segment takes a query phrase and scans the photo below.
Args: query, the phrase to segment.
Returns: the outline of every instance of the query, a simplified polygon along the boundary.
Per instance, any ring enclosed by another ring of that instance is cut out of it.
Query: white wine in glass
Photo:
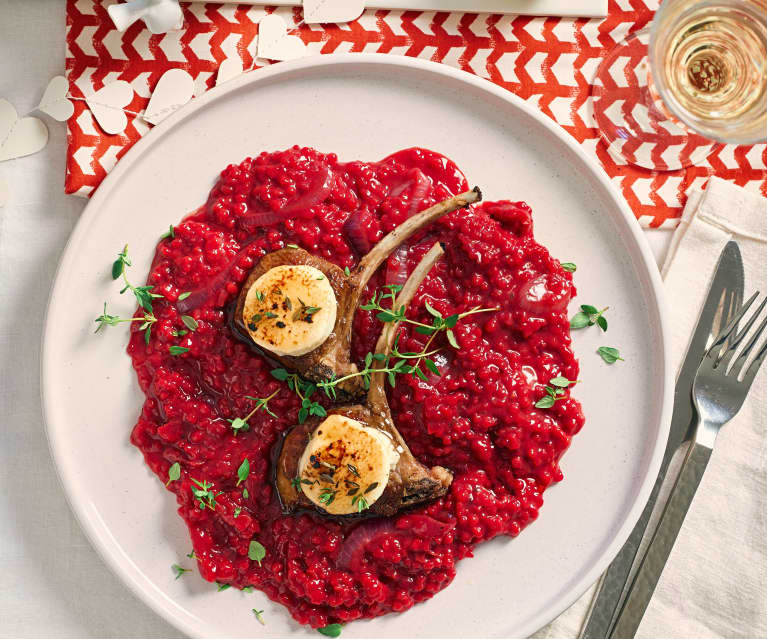
[[[716,142],[746,144],[767,140],[767,0],[665,0],[657,11],[650,28],[631,35],[609,52],[598,71],[594,87],[595,115],[601,133],[613,154],[622,156],[631,163],[657,170],[672,170],[696,163],[710,153]],[[615,64],[622,59],[641,60],[636,66],[637,81],[632,94],[615,82]]]
[[[650,67],[653,72],[654,87],[670,112],[691,128],[707,137],[721,142],[752,143],[767,139],[767,0],[734,1],[666,0],[658,11],[651,28],[650,47]]]

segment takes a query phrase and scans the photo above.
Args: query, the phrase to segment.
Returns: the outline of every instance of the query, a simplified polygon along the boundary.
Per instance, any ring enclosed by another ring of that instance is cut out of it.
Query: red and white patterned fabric
[[[224,58],[240,55],[246,69],[266,62],[254,59],[259,19],[274,10],[292,24],[312,53],[353,52],[379,52],[430,59],[485,77],[535,105],[542,113],[556,121],[602,164],[643,226],[675,226],[688,190],[702,185],[713,174],[767,196],[767,145],[721,146],[699,166],[669,173],[657,173],[630,166],[610,156],[595,127],[589,86],[604,53],[626,35],[647,25],[659,3],[655,0],[610,0],[607,19],[534,18],[468,13],[368,10],[355,22],[339,25],[302,25],[300,9],[193,3],[183,5],[185,22],[182,30],[153,36],[140,21],[121,34],[114,27],[105,9],[113,0],[67,0],[67,75],[73,97],[82,97],[117,79],[129,81],[135,90],[134,101],[125,108],[136,113],[145,107],[159,77],[170,68],[185,68],[195,79],[198,94],[213,86],[219,64]],[[75,101],[75,114],[69,121],[66,192],[88,196],[131,145],[150,129],[147,124],[131,115],[125,132],[119,135],[104,134],[82,101]],[[638,83],[631,60],[627,59],[612,74],[618,82]]]

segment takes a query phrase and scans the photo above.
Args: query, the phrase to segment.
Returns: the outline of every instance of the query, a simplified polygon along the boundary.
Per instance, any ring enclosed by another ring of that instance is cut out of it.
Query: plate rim
[[[627,204],[605,172],[558,123],[542,114],[516,94],[483,78],[445,64],[417,58],[380,53],[333,53],[300,58],[257,69],[214,87],[190,101],[139,139],[106,176],[87,204],[69,237],[58,263],[46,306],[41,339],[40,388],[44,430],[58,479],[70,508],[89,542],[105,564],[131,591],[138,599],[177,629],[196,639],[209,639],[205,626],[192,624],[188,617],[178,613],[179,604],[152,590],[141,581],[142,573],[118,552],[119,543],[99,529],[97,513],[89,512],[83,495],[77,494],[65,456],[57,447],[56,411],[46,391],[55,363],[51,361],[51,348],[47,339],[62,274],[76,257],[75,247],[99,213],[101,202],[107,198],[113,187],[150,146],[156,144],[177,124],[211,102],[239,89],[290,72],[337,65],[380,65],[408,69],[417,69],[472,86],[504,100],[533,118],[578,157],[613,201],[626,235],[633,241],[649,284],[656,317],[662,360],[662,397],[659,416],[658,436],[648,462],[648,469],[622,524],[590,569],[576,578],[575,585],[522,625],[514,627],[514,636],[527,637],[554,620],[584,594],[599,578],[623,546],[646,504],[658,473],[668,437],[673,401],[670,333],[665,291],[659,270],[649,245]]]

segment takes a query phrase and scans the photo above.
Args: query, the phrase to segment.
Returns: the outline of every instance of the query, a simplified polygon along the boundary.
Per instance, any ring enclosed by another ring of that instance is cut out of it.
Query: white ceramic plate
[[[671,397],[660,279],[654,262],[627,207],[599,169],[557,125],[502,88],[446,66],[404,57],[366,53],[311,57],[249,73],[197,98],[135,145],[108,176],[87,207],[65,250],[52,293],[46,322],[42,368],[45,413],[51,449],[72,507],[91,541],[114,571],[151,607],[186,633],[198,638],[240,638],[259,631],[250,608],[265,608],[270,638],[318,636],[296,624],[282,608],[259,593],[219,592],[194,574],[174,581],[170,564],[187,564],[190,542],[172,496],[148,470],[128,438],[143,400],[126,353],[127,328],[111,328],[94,336],[94,320],[106,299],[121,316],[133,312],[132,300],[119,295],[108,268],[123,244],[129,243],[137,282],[146,276],[158,235],[203,201],[222,167],[248,156],[298,143],[337,153],[342,160],[377,160],[398,149],[418,144],[454,158],[472,183],[480,183],[487,199],[523,199],[533,207],[537,238],[557,257],[577,263],[578,303],[609,305],[610,332],[604,335],[595,327],[575,333],[575,348],[583,366],[577,392],[588,421],[563,459],[564,482],[547,490],[539,519],[514,540],[499,538],[478,548],[475,557],[460,563],[455,581],[435,598],[404,613],[352,624],[343,631],[346,638],[526,637],[570,605],[603,571],[623,543],[647,499],[666,441]],[[600,345],[618,346],[627,361],[607,367],[594,351]]]

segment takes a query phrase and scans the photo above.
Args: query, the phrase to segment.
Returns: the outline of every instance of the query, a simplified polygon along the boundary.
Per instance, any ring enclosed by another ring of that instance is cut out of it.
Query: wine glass
[[[600,65],[592,87],[595,120],[611,154],[634,164],[653,170],[674,170],[699,163],[720,143],[748,144],[767,140],[767,0],[664,0],[649,27],[630,35],[610,51]]]

